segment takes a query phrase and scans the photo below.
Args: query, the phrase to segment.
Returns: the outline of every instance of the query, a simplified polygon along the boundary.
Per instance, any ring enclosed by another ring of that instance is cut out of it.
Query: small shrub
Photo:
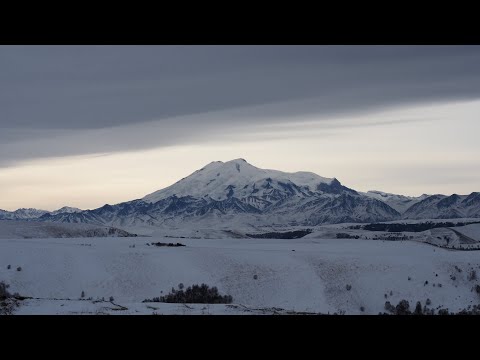
[[[409,309],[409,302],[406,300],[401,300],[395,309],[396,311],[396,315],[408,315],[411,313]]]
[[[408,281],[412,280],[411,279],[410,275],[408,278]]]
[[[348,284],[346,286],[346,290],[349,291],[351,290],[352,286]]]
[[[345,233],[337,233],[336,236],[337,239],[358,239],[361,237],[358,235],[352,235]]]
[[[386,310],[391,313],[394,313],[395,311],[395,307],[388,301],[386,301],[384,306],[385,310]]]
[[[113,302],[114,301],[114,297],[112,296],[110,296],[109,299],[110,302]]]
[[[475,287],[475,291],[479,294],[480,294],[480,285],[477,284]]]
[[[442,284],[441,283],[436,284],[439,285],[437,286],[441,288],[442,286]]]
[[[394,295],[393,294],[393,291],[390,291],[390,296]]]
[[[9,288],[9,285],[5,283],[3,282],[4,281],[0,282],[0,299],[3,299],[11,297],[11,295],[7,289]]]
[[[469,274],[468,279],[469,281],[473,281],[477,279],[476,271],[474,270],[472,270]]]
[[[178,286],[178,287],[181,291],[184,287],[184,284],[182,283],[181,282]]]
[[[365,310],[365,309],[362,305],[360,308],[361,313],[362,312],[366,311]]]
[[[22,271],[22,269],[19,265],[19,268],[18,266],[16,270],[18,271]]]
[[[258,275],[255,274],[253,277],[254,280],[257,280],[258,279]]]
[[[428,285],[429,282],[427,281],[429,280],[425,281],[424,286]]]
[[[83,290],[81,293],[81,298],[84,298],[85,297],[85,293]]]
[[[187,246],[181,243],[166,243],[158,242],[156,243],[152,243],[150,244],[159,247],[182,247]]]
[[[384,296],[385,299],[389,296],[385,293]]]
[[[10,270],[11,269],[11,265],[8,265],[7,268],[8,269]]]
[[[415,310],[414,311],[414,315],[422,315],[423,313],[422,307],[420,301],[417,301]]]
[[[427,299],[426,301],[426,305],[429,305],[427,306],[431,305],[431,301],[428,297]]]

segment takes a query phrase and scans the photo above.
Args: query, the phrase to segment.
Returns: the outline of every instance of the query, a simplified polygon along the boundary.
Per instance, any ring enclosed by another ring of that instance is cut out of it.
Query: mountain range
[[[168,225],[180,225],[188,222],[225,225],[233,223],[255,225],[300,225],[311,226],[328,223],[389,221],[403,219],[435,219],[480,217],[480,192],[474,192],[469,195],[424,195],[417,197],[411,197],[375,191],[359,192],[345,186],[335,178],[325,178],[310,172],[299,172],[291,173],[257,168],[241,158],[225,162],[217,161],[209,164],[170,186],[138,199],[113,205],[108,204],[93,210],[83,210],[67,207],[51,212],[33,209],[21,209],[11,212],[0,210],[0,219],[15,220],[30,220],[67,223],[83,223],[114,226],[124,226],[147,225],[155,226]]]
[[[54,211],[50,211],[31,208],[22,208],[11,212],[0,209],[0,220],[32,220],[37,219],[46,214],[54,215],[62,213],[69,213],[80,212],[83,210],[76,208],[66,206]]]

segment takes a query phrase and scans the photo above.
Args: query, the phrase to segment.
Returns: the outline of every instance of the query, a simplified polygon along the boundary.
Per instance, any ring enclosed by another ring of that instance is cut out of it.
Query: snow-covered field
[[[324,313],[344,312],[348,314],[377,314],[384,311],[384,303],[389,300],[394,305],[404,298],[414,307],[417,301],[431,300],[431,308],[441,307],[457,311],[480,302],[480,296],[473,290],[479,280],[468,278],[472,270],[480,273],[479,251],[454,251],[412,241],[392,241],[352,239],[319,239],[310,235],[304,238],[292,240],[230,238],[214,239],[169,239],[158,233],[148,238],[0,239],[0,280],[10,284],[9,290],[34,299],[21,300],[15,314],[253,314],[286,313],[290,311]],[[220,293],[233,296],[233,305],[141,303],[145,299],[164,295],[180,283],[188,285],[205,283],[211,286],[217,286]],[[146,244],[156,241],[185,243],[187,247],[154,247]],[[115,299],[112,303],[108,301],[111,295]],[[86,296],[81,299],[82,290]],[[105,301],[95,302],[103,297]]]

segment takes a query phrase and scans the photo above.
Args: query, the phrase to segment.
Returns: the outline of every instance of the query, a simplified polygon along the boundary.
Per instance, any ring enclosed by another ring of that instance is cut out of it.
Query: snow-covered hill
[[[0,220],[0,239],[5,239],[58,238],[70,238],[93,237],[130,237],[135,235],[117,228],[102,226],[96,226],[88,224],[56,224],[34,221],[25,221],[21,220],[13,221]]]
[[[474,269],[477,273],[480,265],[478,251],[453,251],[411,241],[396,241],[304,238],[295,240],[261,239],[181,239],[187,247],[159,247],[147,246],[144,238],[93,238],[89,239],[0,239],[0,279],[10,285],[10,292],[33,298],[22,302],[14,314],[91,314],[99,313],[122,314],[189,314],[232,313],[226,305],[142,303],[143,300],[166,294],[181,283],[187,286],[204,283],[218,287],[220,293],[233,296],[233,304],[243,309],[281,308],[286,310],[328,313],[340,312],[348,314],[377,314],[385,311],[386,300],[395,305],[402,299],[408,300],[412,311],[417,301],[434,309],[447,308],[451,311],[458,311],[478,303],[478,294],[471,289],[478,283],[469,276]],[[165,238],[160,235],[148,240],[165,242]],[[104,298],[107,302],[92,303],[88,298],[94,301]],[[111,295],[114,299],[113,304],[108,302]]]

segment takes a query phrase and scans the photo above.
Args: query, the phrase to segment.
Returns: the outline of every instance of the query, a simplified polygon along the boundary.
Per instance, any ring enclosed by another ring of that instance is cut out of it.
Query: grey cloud
[[[60,156],[108,151],[117,151],[202,141],[231,130],[248,133],[253,125],[295,121],[291,117],[306,114],[318,114],[319,118],[335,114],[363,111],[373,108],[417,102],[480,98],[480,46],[190,46],[32,46],[22,47],[0,46],[0,164],[42,156]],[[119,136],[118,127],[130,127],[155,120],[157,132],[129,137],[126,131]],[[86,134],[91,141],[85,143]]]

